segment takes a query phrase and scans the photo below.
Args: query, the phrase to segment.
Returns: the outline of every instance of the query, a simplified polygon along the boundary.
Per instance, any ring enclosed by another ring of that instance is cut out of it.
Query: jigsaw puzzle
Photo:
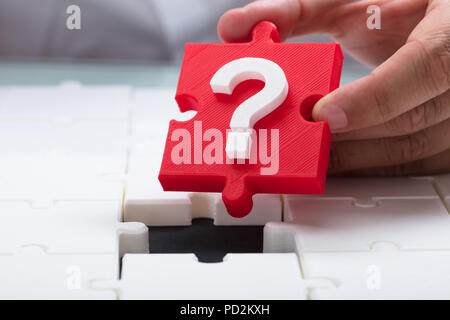
[[[306,194],[322,192],[326,173],[331,136],[327,124],[309,122],[313,106],[318,99],[338,87],[339,83],[343,56],[338,44],[293,44],[279,43],[276,27],[271,22],[261,22],[253,28],[253,42],[233,44],[187,44],[177,90],[176,98],[181,112],[192,110],[198,112],[193,118],[185,122],[171,121],[160,172],[159,179],[165,191],[222,192],[222,198],[229,213],[235,217],[243,217],[251,211],[253,195],[259,193],[279,194],[283,193]],[[266,82],[263,87],[261,80]]]
[[[132,128],[128,131],[127,119],[122,110],[101,122],[101,113],[89,104],[62,122],[52,108],[44,108],[42,114],[12,113],[2,127],[10,145],[0,159],[0,214],[3,222],[0,226],[0,298],[81,299],[119,299],[172,298],[289,299],[448,298],[449,279],[447,269],[450,262],[449,215],[442,201],[450,202],[450,175],[417,178],[375,179],[328,179],[324,195],[283,195],[284,209],[278,195],[254,195],[253,212],[243,219],[235,219],[228,215],[219,193],[176,192],[166,198],[156,179],[164,141],[161,132],[167,130],[167,113],[149,109],[147,118],[134,109]],[[127,214],[135,219],[163,225],[188,225],[193,218],[210,217],[216,225],[233,224],[267,224],[264,233],[264,254],[228,254],[224,263],[207,264],[198,262],[193,254],[148,254],[148,230],[142,223],[127,223]],[[167,109],[172,90],[144,90],[143,102],[162,100],[153,106]],[[26,88],[15,88],[8,99],[23,107],[27,106]],[[62,97],[59,86],[50,88],[46,94]],[[24,131],[29,125],[38,133],[38,138]],[[183,211],[177,205],[178,199],[187,199]],[[122,198],[125,192],[125,214],[122,218]],[[113,92],[115,87],[104,87],[99,92]],[[154,205],[161,199],[169,199],[159,207]]]

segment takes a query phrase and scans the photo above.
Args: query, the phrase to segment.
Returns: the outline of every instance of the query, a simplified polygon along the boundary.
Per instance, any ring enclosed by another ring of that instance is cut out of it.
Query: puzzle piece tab
[[[253,40],[249,43],[225,44],[187,44],[177,90],[176,98],[181,112],[193,110],[198,112],[191,120],[183,122],[171,121],[159,178],[165,191],[222,192],[222,198],[230,214],[235,217],[243,217],[252,210],[252,195],[257,193],[298,194],[323,193],[331,136],[328,125],[322,122],[316,123],[309,122],[313,106],[320,98],[338,87],[343,57],[339,45],[334,43],[318,44],[280,44],[276,28],[271,22],[261,22],[253,30]],[[255,123],[252,129],[252,147],[249,159],[239,162],[243,159],[229,159],[226,154],[225,147],[231,120],[238,106],[263,90],[264,72],[256,72],[250,80],[239,83],[244,77],[231,80],[232,94],[214,93],[209,82],[220,68],[235,60],[247,57],[268,60],[278,65],[284,73],[288,83],[288,95],[281,105]]]

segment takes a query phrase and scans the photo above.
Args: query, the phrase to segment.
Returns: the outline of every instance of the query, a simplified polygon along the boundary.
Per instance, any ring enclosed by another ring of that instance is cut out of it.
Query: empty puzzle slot
[[[194,219],[191,226],[169,227],[149,227],[149,242],[150,254],[161,253],[194,253],[200,262],[212,263],[217,262],[222,262],[225,255],[229,253],[263,253],[263,230],[264,226],[214,226],[212,219]]]

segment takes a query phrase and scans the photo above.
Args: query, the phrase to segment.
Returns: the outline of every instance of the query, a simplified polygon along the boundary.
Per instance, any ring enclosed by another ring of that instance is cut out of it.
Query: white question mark
[[[265,86],[262,90],[239,105],[235,111],[230,122],[231,131],[228,133],[225,151],[229,159],[249,159],[252,144],[251,135],[251,130],[255,123],[273,111],[284,102],[288,93],[288,83],[285,75],[281,67],[272,61],[261,58],[253,58],[247,57],[234,60],[224,65],[215,73],[210,82],[211,87],[213,92],[227,94],[231,95],[235,87],[242,82],[248,80],[260,80],[265,82]]]

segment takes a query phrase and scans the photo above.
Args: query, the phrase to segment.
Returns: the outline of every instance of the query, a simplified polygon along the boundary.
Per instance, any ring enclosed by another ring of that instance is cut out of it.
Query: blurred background
[[[217,21],[224,12],[232,8],[242,6],[252,1],[245,0],[53,0],[0,0],[0,84],[52,83],[70,79],[76,79],[85,83],[125,83],[137,86],[175,86],[183,53],[184,43],[189,42],[219,42],[216,29]],[[368,68],[361,65],[346,54],[344,65],[343,83],[367,72]],[[79,5],[81,17],[80,29],[68,29],[66,24],[69,16],[66,9],[72,5]],[[326,42],[331,40],[318,35],[289,40],[296,42]]]

